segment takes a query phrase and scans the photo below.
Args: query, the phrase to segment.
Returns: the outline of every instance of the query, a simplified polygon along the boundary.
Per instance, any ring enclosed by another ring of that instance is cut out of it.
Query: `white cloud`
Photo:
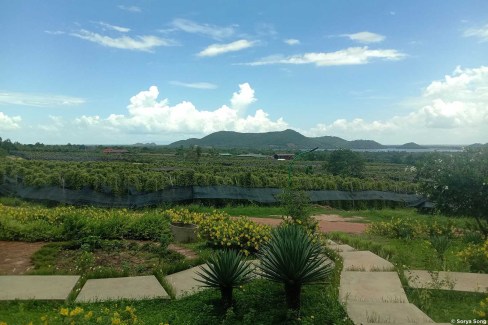
[[[44,32],[51,35],[62,35],[66,33],[63,31],[55,31],[45,30]]]
[[[464,34],[462,34],[466,37],[475,37],[479,39],[481,41],[479,42],[484,42],[488,41],[488,24],[486,24],[486,25],[480,28],[472,28],[465,30]]]
[[[232,95],[231,102],[231,107],[224,105],[217,109],[212,111],[198,110],[191,102],[185,101],[170,107],[167,99],[159,100],[159,91],[156,86],[152,86],[146,91],[141,91],[130,99],[127,115],[113,114],[104,119],[99,116],[81,116],[74,121],[78,127],[108,129],[123,133],[146,134],[195,134],[201,135],[223,130],[232,130],[242,132],[261,132],[286,129],[289,125],[281,118],[275,121],[271,120],[266,112],[259,109],[252,115],[245,115],[243,110],[256,101],[254,91],[248,83],[239,85],[240,90]]]
[[[390,143],[397,143],[411,141],[414,137],[423,143],[454,143],[461,144],[476,141],[485,142],[488,137],[488,80],[488,67],[482,66],[478,68],[468,69],[456,68],[452,75],[446,75],[444,79],[431,82],[425,89],[420,97],[409,102],[414,108],[410,113],[392,117],[383,121],[379,120],[369,122],[359,118],[348,121],[344,119],[339,119],[329,124],[321,123],[307,132],[310,135],[321,135],[328,134],[350,138],[390,138]]]
[[[121,49],[150,52],[156,47],[163,46],[171,46],[176,45],[174,41],[150,35],[133,37],[125,36],[114,38],[107,36],[102,35],[82,29],[81,30],[70,35],[99,44],[103,46]]]
[[[49,124],[41,125],[38,126],[38,128],[44,131],[53,132],[57,132],[62,131],[65,125],[63,118],[60,116],[55,116],[49,115]]]
[[[129,28],[113,25],[103,22],[98,22],[99,25],[107,29],[116,31],[124,33],[131,31],[131,29]]]
[[[183,31],[188,33],[192,33],[204,35],[219,40],[230,37],[235,33],[234,28],[230,26],[222,27],[214,25],[206,24],[201,24],[185,19],[174,19],[171,24],[174,29]]]
[[[291,46],[300,44],[300,41],[297,39],[287,39],[283,40],[284,44],[285,42],[286,44]]]
[[[188,83],[177,81],[172,81],[169,83],[173,85],[180,86],[189,88],[200,89],[205,89],[209,90],[210,89],[214,89],[218,88],[218,86],[214,84],[206,82],[200,82]]]
[[[255,46],[256,42],[246,40],[242,39],[244,40],[239,40],[231,43],[225,44],[213,44],[209,46],[200,52],[199,51],[198,56],[204,57],[208,57],[220,55],[225,53],[238,51]]]
[[[15,130],[20,128],[19,124],[22,120],[20,116],[13,116],[11,117],[7,115],[2,112],[0,112],[0,130],[2,131],[6,131]]]
[[[279,55],[266,57],[256,61],[243,64],[254,66],[274,64],[314,64],[317,66],[328,66],[351,65],[365,64],[370,63],[372,59],[393,60],[398,60],[403,59],[406,55],[403,53],[393,49],[383,49],[371,50],[366,47],[353,47],[333,52],[313,52],[291,56],[285,57]]]
[[[362,43],[375,43],[382,42],[386,37],[382,35],[366,31],[362,31],[364,32],[360,32],[352,34],[346,34],[340,35],[346,37],[347,37],[352,40],[355,41]]]
[[[85,101],[83,98],[73,97],[61,95],[39,94],[24,93],[14,92],[0,92],[0,104],[20,105],[40,107],[45,107],[68,106],[79,105],[85,103]]]
[[[118,5],[117,7],[122,10],[134,13],[138,13],[142,12],[141,8],[140,8],[136,6],[130,6]]]
[[[252,89],[249,83],[239,84],[239,92],[234,92],[231,101],[232,108],[237,109],[235,110],[241,111],[245,110],[249,105],[253,103],[257,100],[254,95],[254,89]]]

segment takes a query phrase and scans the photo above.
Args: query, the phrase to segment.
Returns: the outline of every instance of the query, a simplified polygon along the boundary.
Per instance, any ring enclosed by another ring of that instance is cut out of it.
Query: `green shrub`
[[[311,238],[304,229],[296,225],[287,225],[274,229],[271,235],[271,239],[269,243],[263,247],[259,254],[260,263],[259,268],[263,277],[275,282],[284,283],[287,306],[291,309],[299,310],[300,306],[300,302],[301,290],[303,285],[324,282],[331,273],[333,269],[330,262],[328,262],[321,245],[319,241]]]
[[[251,281],[253,277],[252,270],[250,263],[245,261],[243,255],[231,250],[220,250],[210,257],[205,266],[200,266],[200,272],[196,272],[201,278],[196,280],[202,283],[207,287],[220,289],[222,303],[225,309],[226,309],[232,305],[233,289]]]

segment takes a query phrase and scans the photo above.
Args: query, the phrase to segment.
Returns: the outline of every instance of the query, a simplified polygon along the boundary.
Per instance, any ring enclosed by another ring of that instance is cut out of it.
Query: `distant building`
[[[273,158],[277,160],[292,160],[294,158],[294,154],[274,154]]]
[[[128,150],[124,149],[117,149],[109,148],[105,148],[103,151],[104,154],[124,154],[129,152]]]
[[[270,156],[261,154],[255,154],[249,153],[247,154],[241,154],[237,155],[237,157],[246,158],[270,158]]]

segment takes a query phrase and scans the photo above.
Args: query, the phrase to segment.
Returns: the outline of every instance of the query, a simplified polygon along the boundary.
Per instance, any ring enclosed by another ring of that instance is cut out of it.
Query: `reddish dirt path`
[[[355,234],[359,234],[364,232],[367,226],[368,225],[364,223],[350,222],[347,220],[355,221],[361,219],[355,218],[346,218],[335,215],[321,215],[317,216],[313,216],[318,220],[320,230],[325,233],[334,231],[338,231]],[[257,218],[251,217],[250,219],[254,222],[261,224],[265,224],[274,227],[280,224],[282,220],[273,218]]]
[[[14,275],[23,274],[33,268],[31,261],[31,256],[39,249],[47,243],[43,242],[36,242],[32,243],[28,242],[20,242],[0,241],[0,275]]]

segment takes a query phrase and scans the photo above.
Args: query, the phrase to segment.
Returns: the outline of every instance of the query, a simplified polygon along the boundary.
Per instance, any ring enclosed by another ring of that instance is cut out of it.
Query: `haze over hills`
[[[210,134],[200,139],[192,138],[185,140],[181,140],[170,144],[171,147],[189,147],[194,146],[224,148],[239,148],[284,149],[312,148],[317,147],[324,149],[336,149],[340,148],[353,149],[382,149],[394,147],[401,148],[414,148],[419,149],[423,147],[414,143],[409,143],[402,146],[385,146],[373,140],[356,140],[350,141],[337,137],[332,136],[312,137],[307,137],[291,129],[282,131],[259,133],[242,133],[230,131],[221,131]]]

